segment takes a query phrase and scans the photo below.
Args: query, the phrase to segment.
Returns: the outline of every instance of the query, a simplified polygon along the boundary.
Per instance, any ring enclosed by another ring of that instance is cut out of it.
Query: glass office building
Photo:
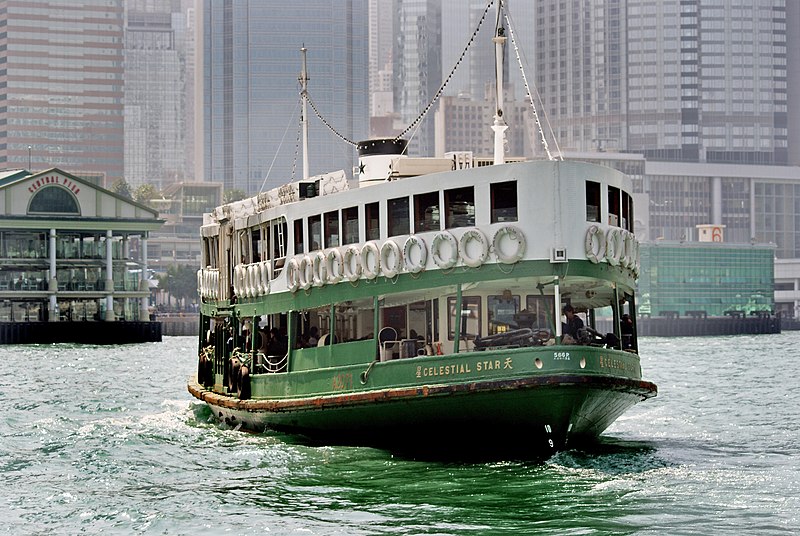
[[[368,23],[367,0],[308,0],[293,3],[252,0],[203,0],[198,3],[198,23],[202,22],[202,47],[198,49],[198,68],[202,70],[202,127],[203,163],[196,177],[223,183],[226,190],[236,188],[251,194],[289,182],[302,176],[302,155],[299,148],[300,104],[298,78],[301,68],[301,46],[308,48],[309,93],[319,112],[343,136],[355,142],[367,137],[369,120],[368,97]],[[330,132],[316,117],[309,106],[309,161],[311,175],[339,169],[351,172],[357,156],[355,149]]]
[[[1,40],[0,57],[0,167],[41,170],[57,166],[81,177],[93,177],[108,184],[123,177],[123,0],[86,0],[79,2],[40,0],[29,0],[24,2],[3,2],[0,11]]]
[[[774,286],[774,247],[766,245],[735,245],[720,243],[703,243],[656,242],[640,246],[641,268],[638,285],[638,310],[640,315],[663,316],[700,316],[751,315],[774,310],[773,290]]]

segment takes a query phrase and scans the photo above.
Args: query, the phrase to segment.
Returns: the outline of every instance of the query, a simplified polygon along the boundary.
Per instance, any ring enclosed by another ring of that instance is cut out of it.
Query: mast
[[[302,62],[302,67],[299,79],[301,87],[301,100],[302,104],[301,113],[302,137],[303,169],[303,179],[308,179],[309,175],[308,144],[308,139],[307,98],[307,85],[308,79],[306,57],[307,48],[303,45],[301,48]]]
[[[506,40],[504,28],[501,24],[502,0],[498,0],[497,8],[496,33],[492,40],[495,44],[496,98],[496,112],[494,116],[494,125],[491,127],[494,132],[494,166],[505,163],[504,147],[505,143],[505,131],[508,127],[504,123],[502,119],[503,113],[503,50]]]

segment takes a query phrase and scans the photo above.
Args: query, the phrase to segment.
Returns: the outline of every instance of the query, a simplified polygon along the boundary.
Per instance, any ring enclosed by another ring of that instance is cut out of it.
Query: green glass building
[[[709,242],[686,243],[659,241],[641,245],[641,268],[638,286],[638,309],[640,316],[749,316],[774,311],[774,245],[744,245]]]

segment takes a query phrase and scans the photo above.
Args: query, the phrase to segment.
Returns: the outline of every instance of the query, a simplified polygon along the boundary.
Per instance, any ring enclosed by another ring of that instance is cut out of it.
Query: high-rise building
[[[198,66],[202,73],[201,101],[203,158],[196,176],[224,183],[226,189],[239,189],[251,194],[285,183],[302,175],[302,155],[299,148],[300,104],[298,77],[301,70],[301,46],[308,49],[309,94],[317,110],[340,135],[355,143],[368,135],[368,21],[367,0],[306,0],[294,3],[253,0],[202,0],[198,3],[197,24],[202,24],[202,46],[198,43]],[[309,106],[309,161],[311,174],[340,169],[350,172],[356,160],[355,148],[346,144],[319,121]]]
[[[405,125],[411,125],[429,104],[438,90],[442,82],[442,43],[441,0],[396,0],[395,44],[393,54],[394,98],[394,108]],[[411,139],[410,152],[420,156],[432,156],[434,152],[434,115],[430,113],[407,135]]]
[[[536,0],[536,80],[562,148],[575,150],[610,149],[642,153],[650,160],[747,164],[788,164],[787,73],[787,34],[797,29],[787,30],[786,0],[608,0],[600,4],[585,0]]]
[[[191,128],[187,128],[187,98],[186,85],[188,81],[186,44],[193,36],[187,29],[185,1],[155,2],[148,0],[127,0],[125,4],[126,17],[125,30],[125,179],[132,186],[149,183],[161,188],[174,182],[186,180],[187,173],[186,144]]]
[[[66,169],[75,175],[108,184],[123,177],[124,165],[123,132],[123,0],[85,0],[81,2],[42,0],[31,0],[24,2],[3,2],[0,11],[0,102],[0,167],[24,167],[39,170],[55,167]]]

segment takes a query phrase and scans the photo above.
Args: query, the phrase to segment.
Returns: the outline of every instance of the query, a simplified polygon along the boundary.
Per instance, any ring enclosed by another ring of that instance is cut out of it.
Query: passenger
[[[622,349],[629,349],[633,348],[633,322],[629,314],[622,314],[621,321],[620,330],[622,341]]]
[[[562,332],[564,336],[569,335],[573,341],[566,340],[564,342],[568,344],[573,343],[579,340],[578,333],[579,330],[584,327],[584,324],[580,317],[576,315],[573,307],[569,304],[564,307],[563,311],[566,318],[566,323],[562,323]]]
[[[267,355],[272,356],[277,356],[284,355],[283,346],[281,342],[280,337],[279,330],[276,328],[272,328],[269,334],[269,337],[267,345]]]
[[[318,343],[319,337],[319,332],[317,326],[312,326],[309,331],[308,343],[310,347],[316,347]]]

